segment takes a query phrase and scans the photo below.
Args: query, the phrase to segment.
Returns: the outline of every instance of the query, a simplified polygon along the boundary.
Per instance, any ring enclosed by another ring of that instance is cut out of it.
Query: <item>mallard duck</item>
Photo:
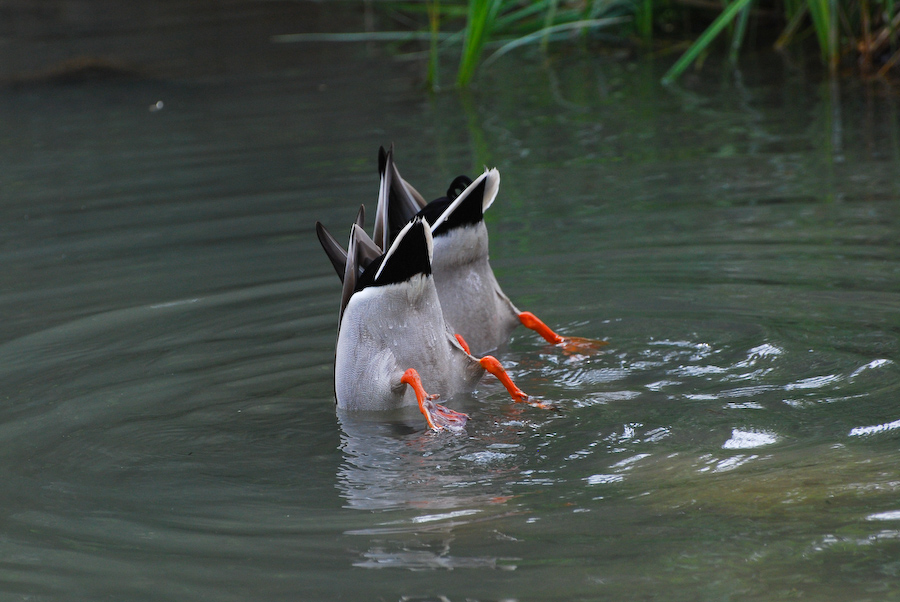
[[[452,335],[445,322],[432,271],[433,241],[430,227],[424,218],[415,217],[401,229],[385,253],[363,230],[364,213],[362,209],[352,227],[347,252],[318,221],[316,234],[343,284],[334,370],[336,404],[342,410],[376,411],[389,410],[417,404],[429,427],[435,431],[464,426],[469,416],[433,402],[439,396],[446,399],[473,388],[487,370],[503,382],[514,401],[545,407],[543,403],[531,401],[512,381],[498,361],[491,356],[477,357],[470,354],[463,338]]]
[[[507,342],[513,331],[520,324],[537,332],[547,341],[571,351],[590,352],[606,343],[585,338],[560,336],[532,313],[519,310],[502,290],[489,263],[489,240],[483,214],[493,203],[499,191],[500,175],[497,169],[488,169],[473,181],[465,175],[453,180],[446,195],[426,204],[423,196],[401,177],[393,159],[393,147],[387,151],[382,147],[379,152],[380,185],[374,233],[374,242],[385,249],[405,224],[415,217],[423,217],[430,223],[434,242],[433,275],[446,322],[452,331],[461,335],[476,354],[491,352]]]

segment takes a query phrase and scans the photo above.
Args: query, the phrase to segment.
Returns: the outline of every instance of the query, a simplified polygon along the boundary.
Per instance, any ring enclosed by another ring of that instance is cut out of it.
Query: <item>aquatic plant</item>
[[[900,51],[896,49],[900,16],[900,11],[893,0],[785,0],[781,34],[775,43],[775,48],[782,49],[798,38],[805,24],[811,26],[818,44],[823,62],[827,65],[832,76],[836,74],[841,54],[854,55],[858,57],[862,73],[871,74],[875,61],[885,59],[876,74],[883,77],[900,59]],[[712,43],[726,25],[733,25],[731,51],[732,59],[742,45],[747,21],[754,0],[723,0],[723,11],[664,76],[663,81],[671,82],[681,75],[694,59]],[[774,8],[762,0],[756,0],[756,4],[768,10]]]
[[[370,0],[366,5],[387,12],[394,21],[401,14],[412,29],[405,31],[374,31],[345,34],[304,34],[276,37],[278,41],[321,40],[344,41],[394,41],[425,40],[429,41],[427,82],[434,89],[439,85],[439,56],[451,52],[459,52],[459,64],[455,79],[457,87],[468,87],[480,66],[491,63],[510,51],[528,44],[539,44],[545,51],[550,40],[577,40],[602,34],[619,43],[639,44],[653,50],[677,47],[679,37],[700,31],[664,76],[664,82],[673,82],[700,57],[714,49],[718,38],[724,34],[728,35],[727,54],[734,61],[745,43],[749,20],[755,15],[778,25],[775,47],[779,49],[814,38],[832,75],[836,74],[842,56],[857,58],[861,73],[885,76],[900,60],[898,37],[900,30],[900,3],[894,0],[721,0],[721,11],[715,0],[391,0],[372,5]],[[766,40],[765,28],[757,27],[758,38]],[[483,59],[487,47],[495,49]],[[657,34],[664,33],[665,40],[661,43]]]
[[[434,86],[437,82],[438,54],[459,44],[460,59],[456,80],[457,86],[466,87],[474,76],[479,65],[492,62],[513,49],[528,44],[539,43],[545,50],[549,40],[576,37],[590,31],[630,21],[634,11],[633,0],[591,0],[586,2],[567,0],[469,0],[465,2],[458,0],[425,0],[431,38],[428,80]],[[449,27],[455,27],[463,13],[465,17],[461,31],[444,38],[440,36],[441,23],[449,23]],[[482,57],[485,46],[489,43],[499,47],[483,62]],[[398,4],[397,9],[416,10],[416,4]]]

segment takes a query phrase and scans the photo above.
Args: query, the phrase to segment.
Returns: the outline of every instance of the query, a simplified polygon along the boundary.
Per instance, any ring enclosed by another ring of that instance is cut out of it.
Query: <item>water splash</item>
[[[733,429],[731,438],[722,445],[723,449],[750,449],[773,444],[777,441],[777,436],[773,433],[761,431],[746,431],[737,429]]]

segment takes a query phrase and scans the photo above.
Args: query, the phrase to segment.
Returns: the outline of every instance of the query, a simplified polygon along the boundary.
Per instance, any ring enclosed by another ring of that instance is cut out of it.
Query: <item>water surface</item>
[[[665,66],[570,55],[548,63],[510,55],[496,64],[471,94],[424,94],[417,70],[361,48],[318,49],[330,61],[304,61],[302,49],[280,48],[271,70],[224,68],[197,75],[7,87],[0,91],[0,255],[0,456],[0,598],[14,600],[759,600],[798,597],[835,600],[900,599],[899,469],[900,199],[896,96],[879,86],[829,86],[768,56],[749,63],[740,75],[712,68],[673,89],[657,86]],[[473,417],[463,434],[431,434],[417,421],[366,421],[334,414],[331,376],[340,285],[312,233],[315,219],[341,233],[362,203],[375,207],[377,147],[393,142],[402,174],[428,196],[438,196],[453,176],[496,165],[502,173],[501,193],[488,215],[494,271],[510,298],[564,332],[608,340],[610,344],[594,357],[567,356],[523,330],[498,355],[524,390],[559,405],[558,413],[513,406],[496,380],[451,403]]]

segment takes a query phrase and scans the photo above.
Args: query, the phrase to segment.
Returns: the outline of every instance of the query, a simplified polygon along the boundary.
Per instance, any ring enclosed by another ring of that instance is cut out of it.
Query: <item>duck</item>
[[[415,218],[423,218],[430,223],[434,244],[433,277],[446,322],[452,331],[462,336],[475,354],[491,353],[506,344],[516,328],[521,325],[536,332],[549,343],[561,347],[566,353],[593,353],[607,343],[581,337],[561,336],[531,312],[519,310],[502,289],[489,262],[489,237],[483,214],[494,202],[499,192],[500,174],[496,168],[488,169],[474,180],[462,174],[452,181],[445,195],[426,204],[423,196],[401,176],[393,159],[393,144],[389,149],[379,148],[379,192],[373,240],[385,249],[406,223]]]
[[[346,251],[320,222],[316,223],[317,237],[342,282],[342,290],[334,368],[334,386],[336,406],[340,410],[352,412],[385,411],[417,406],[430,430],[461,429],[470,416],[434,402],[438,398],[447,399],[474,388],[487,371],[503,382],[513,401],[546,408],[553,407],[532,399],[516,386],[503,367],[493,356],[474,357],[463,337],[452,334],[445,321],[432,270],[434,246],[431,228],[424,217],[415,217],[403,226],[385,252],[363,230],[365,212],[362,206],[352,227]]]

